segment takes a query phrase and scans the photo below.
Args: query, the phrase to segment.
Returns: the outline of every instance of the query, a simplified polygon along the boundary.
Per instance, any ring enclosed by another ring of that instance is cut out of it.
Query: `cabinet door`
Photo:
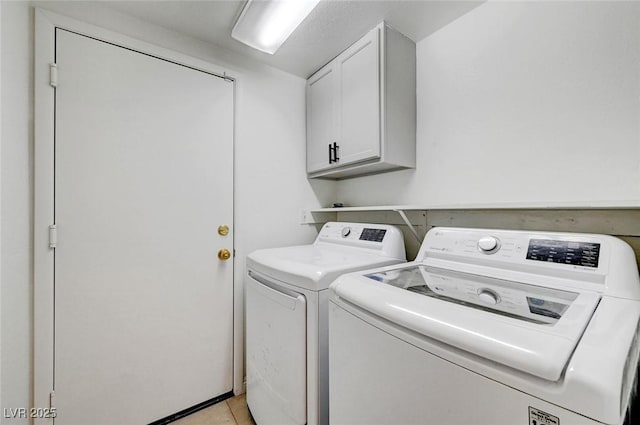
[[[340,131],[338,156],[339,160],[338,165],[379,158],[381,150],[380,145],[380,58],[379,49],[380,29],[376,28],[340,55],[337,59],[339,82],[339,100],[338,127]]]
[[[320,70],[307,81],[307,172],[313,172],[325,169],[337,165],[329,162],[329,145],[336,142],[336,86],[337,82],[335,68],[330,64]]]

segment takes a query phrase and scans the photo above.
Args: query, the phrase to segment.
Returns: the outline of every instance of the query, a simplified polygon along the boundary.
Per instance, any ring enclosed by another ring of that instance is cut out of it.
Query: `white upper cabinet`
[[[333,162],[330,163],[329,152],[329,146],[337,139],[335,106],[336,100],[335,90],[336,84],[336,73],[332,67],[324,67],[310,78],[307,83],[307,168],[308,172],[328,169]]]
[[[415,131],[416,127],[415,72],[415,44],[403,35],[381,23],[362,38],[309,78],[307,82],[307,170],[309,177],[342,178],[403,168],[415,168]]]
[[[337,106],[338,112],[338,119],[337,126],[339,131],[338,165],[380,158],[380,137],[379,42],[379,29],[376,28],[359,41],[353,45],[337,58],[336,63],[339,79],[339,89]]]

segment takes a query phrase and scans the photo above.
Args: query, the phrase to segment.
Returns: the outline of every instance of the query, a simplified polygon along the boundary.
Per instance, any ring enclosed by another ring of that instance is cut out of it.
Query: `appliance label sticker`
[[[558,417],[549,414],[545,412],[529,406],[528,408],[529,412],[529,425],[560,425],[560,421]]]

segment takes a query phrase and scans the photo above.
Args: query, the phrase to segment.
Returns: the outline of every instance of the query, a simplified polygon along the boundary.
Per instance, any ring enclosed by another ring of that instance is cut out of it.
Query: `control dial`
[[[498,294],[490,289],[484,288],[485,289],[480,289],[478,292],[478,298],[484,303],[490,305],[494,305],[499,303],[500,302],[500,298]]]
[[[341,233],[342,237],[344,238],[348,237],[351,233],[351,228],[349,227],[343,227]]]
[[[484,236],[478,240],[478,249],[482,252],[486,254],[491,254],[495,252],[499,249],[500,245],[499,246],[499,241],[496,237],[490,236]]]

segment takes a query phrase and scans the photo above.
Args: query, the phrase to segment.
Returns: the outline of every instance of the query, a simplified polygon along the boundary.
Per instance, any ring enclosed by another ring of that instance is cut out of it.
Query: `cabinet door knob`
[[[338,155],[339,147],[335,141],[333,144],[333,150],[334,162],[338,162],[340,158],[339,157]]]

